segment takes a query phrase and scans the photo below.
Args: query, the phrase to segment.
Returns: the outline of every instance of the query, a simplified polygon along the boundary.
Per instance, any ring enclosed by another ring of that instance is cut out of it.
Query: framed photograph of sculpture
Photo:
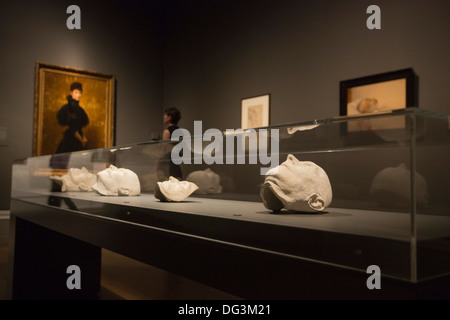
[[[413,69],[410,68],[401,70],[353,79],[340,82],[340,116],[362,116],[385,113],[389,113],[395,110],[418,106],[418,78]],[[403,119],[392,117],[388,123],[382,119],[362,120],[348,121],[348,131],[377,130],[404,128],[404,123]]]
[[[340,116],[363,115],[381,112],[388,112],[394,110],[418,106],[418,94],[417,85],[418,79],[413,69],[411,68],[353,79],[340,82]]]
[[[115,102],[115,76],[71,67],[53,65],[37,62],[35,68],[35,86],[33,156],[37,156],[76,151],[109,147],[114,144]]]
[[[266,94],[264,95],[258,96],[241,99],[241,128],[244,129],[265,127],[269,125],[270,113],[270,94]]]

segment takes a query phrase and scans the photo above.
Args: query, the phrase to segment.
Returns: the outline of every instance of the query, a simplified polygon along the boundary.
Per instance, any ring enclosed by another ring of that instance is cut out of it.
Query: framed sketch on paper
[[[48,155],[58,153],[109,147],[114,144],[114,125],[115,117],[114,102],[115,76],[70,67],[53,65],[37,62],[35,69],[35,86],[33,156]]]
[[[241,100],[241,128],[244,129],[264,127],[269,125],[270,94],[258,96],[255,97],[245,98]]]

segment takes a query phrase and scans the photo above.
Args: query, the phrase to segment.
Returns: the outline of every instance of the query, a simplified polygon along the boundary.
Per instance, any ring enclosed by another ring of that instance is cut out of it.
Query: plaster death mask
[[[267,172],[265,180],[260,191],[260,195],[266,208],[275,211],[279,211],[284,208],[289,211],[308,212],[317,212],[322,211],[332,202],[332,188],[328,177],[325,171],[320,167],[314,163],[309,161],[300,161],[291,154],[289,154],[285,162]]]
[[[191,173],[187,176],[186,180],[195,184],[198,186],[198,190],[195,191],[196,194],[220,194],[222,191],[222,187],[220,184],[220,179],[219,175],[214,172],[209,168],[208,169],[195,171]]]
[[[369,192],[371,197],[383,206],[401,206],[408,205],[412,202],[411,195],[411,172],[407,167],[405,163],[401,163],[396,167],[388,167],[378,172],[374,178]],[[416,202],[419,207],[424,207],[427,205],[429,197],[428,186],[426,179],[416,172],[415,174],[416,196]]]
[[[93,191],[92,187],[97,181],[97,176],[89,171],[83,166],[82,169],[76,168],[70,168],[67,174],[62,176],[51,176],[50,178],[61,186],[61,192],[72,191],[86,191],[84,192]]]
[[[168,181],[158,182],[157,183],[155,190],[154,196],[161,201],[165,202],[170,201],[176,202],[180,202],[184,200],[195,191],[199,188],[197,185],[191,182],[185,181],[181,181],[171,176]]]
[[[122,168],[118,168],[110,164],[110,167],[101,171],[97,173],[97,182],[92,188],[100,194],[108,196],[136,196],[140,194],[140,184],[138,176],[132,171],[128,169]]]

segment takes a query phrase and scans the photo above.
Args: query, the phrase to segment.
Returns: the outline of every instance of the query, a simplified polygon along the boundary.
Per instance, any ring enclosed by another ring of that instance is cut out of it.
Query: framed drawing
[[[340,82],[340,116],[363,115],[374,113],[384,112],[411,107],[418,107],[418,102],[417,77],[412,68],[353,79]]]
[[[58,66],[37,62],[35,69],[35,92],[33,156],[37,156],[88,149],[111,147],[114,143],[114,130],[115,114],[114,101],[115,79],[113,75],[99,73],[70,67]]]
[[[269,120],[270,116],[269,112],[270,104],[270,94],[267,94],[259,96],[241,99],[241,128],[244,129],[264,127],[269,125]]]

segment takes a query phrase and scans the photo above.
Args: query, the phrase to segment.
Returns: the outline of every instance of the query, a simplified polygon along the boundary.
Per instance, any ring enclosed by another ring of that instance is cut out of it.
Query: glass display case
[[[450,205],[448,199],[450,187],[450,126],[449,117],[415,108],[409,108],[388,113],[349,117],[341,117],[253,129],[248,131],[226,130],[219,134],[206,128],[183,136],[178,141],[153,141],[71,153],[36,157],[16,161],[13,165],[12,200],[84,214],[94,215],[98,219],[109,219],[185,233],[327,265],[365,273],[370,265],[379,266],[383,277],[415,283],[446,275],[450,272]],[[260,192],[266,178],[265,171],[286,161],[289,154],[301,161],[310,161],[321,167],[327,174],[332,188],[332,200],[329,206],[319,212],[271,211],[264,206]],[[141,193],[137,196],[104,196],[95,191],[63,191],[56,178],[67,175],[69,170],[86,168],[87,172],[95,175],[111,166],[132,170],[139,179]],[[181,202],[161,201],[154,196],[157,183],[168,179],[174,166],[181,172],[180,181],[190,181],[194,172],[216,176],[215,186],[196,190]]]

